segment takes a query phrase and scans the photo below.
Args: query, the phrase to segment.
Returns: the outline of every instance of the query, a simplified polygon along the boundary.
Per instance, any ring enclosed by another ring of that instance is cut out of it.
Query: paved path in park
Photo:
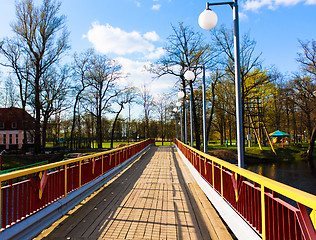
[[[228,240],[232,238],[226,227],[180,158],[174,147],[170,146],[152,147],[129,167],[81,203],[49,228],[44,230],[36,239],[155,239],[223,239]]]

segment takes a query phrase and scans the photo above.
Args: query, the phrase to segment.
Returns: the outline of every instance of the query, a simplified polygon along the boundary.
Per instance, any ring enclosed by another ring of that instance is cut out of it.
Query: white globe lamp
[[[191,70],[187,70],[184,75],[185,79],[189,81],[193,80],[195,76],[195,75]]]
[[[177,102],[176,105],[178,107],[180,107],[182,105],[181,102]]]
[[[183,93],[182,91],[178,93],[178,96],[180,99],[184,97],[185,93],[184,95],[184,91]]]
[[[198,20],[200,27],[206,30],[209,30],[215,27],[217,23],[217,17],[216,13],[209,9],[205,9],[200,15],[198,19]]]

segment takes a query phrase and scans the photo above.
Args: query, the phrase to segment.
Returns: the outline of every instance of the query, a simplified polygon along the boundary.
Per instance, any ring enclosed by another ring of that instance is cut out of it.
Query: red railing
[[[142,150],[149,145],[155,142],[152,138],[151,139],[121,148],[95,154],[78,158],[27,169],[1,175],[0,180],[1,192],[0,190],[1,224],[1,231],[37,212],[59,199],[67,196],[67,194],[94,180],[110,170],[116,167]]]
[[[304,239],[309,240],[316,239],[315,227],[316,225],[316,196],[304,192],[251,172],[219,159],[203,153],[175,139],[175,143],[179,149],[201,175],[236,211],[246,221],[262,236],[262,239],[287,239],[299,240]],[[280,198],[282,196],[297,202],[297,207],[294,207]],[[311,212],[309,217],[307,211]]]

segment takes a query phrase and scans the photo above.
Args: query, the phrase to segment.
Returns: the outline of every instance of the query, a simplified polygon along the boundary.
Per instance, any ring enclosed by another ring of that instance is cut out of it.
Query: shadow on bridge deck
[[[174,147],[168,146],[162,147],[153,147],[139,159],[133,163],[130,167],[85,200],[69,213],[40,234],[36,239],[226,239],[232,239],[227,229],[208,200],[205,196],[176,152]]]

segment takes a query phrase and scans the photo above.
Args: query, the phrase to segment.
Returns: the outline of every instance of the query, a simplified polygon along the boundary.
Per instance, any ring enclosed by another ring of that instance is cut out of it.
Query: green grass
[[[274,161],[272,160],[291,161],[300,161],[304,158],[302,158],[302,154],[306,152],[308,148],[308,143],[302,143],[297,146],[292,145],[288,146],[284,146],[283,148],[279,146],[274,146],[275,152],[276,150],[276,156],[268,144],[266,145],[268,146],[262,146],[262,151],[257,144],[250,147],[246,146],[245,149],[245,153],[246,159],[269,160]],[[235,145],[230,146],[230,144],[227,148],[225,145],[221,145],[219,144],[221,143],[218,142],[211,144],[208,145],[208,150],[213,150],[217,149],[226,150],[230,150],[236,152],[237,152],[237,146]],[[316,151],[313,152],[314,157],[316,157]]]
[[[114,149],[117,145],[124,144],[128,144],[128,142],[126,141],[117,141],[119,142],[114,141],[113,144]],[[111,142],[103,142],[102,144],[102,148],[110,149]],[[93,144],[92,142],[91,148],[98,148],[98,145],[95,141]],[[138,142],[131,142],[130,140],[129,144],[133,144]]]
[[[61,153],[63,154],[51,154],[31,155],[25,155],[21,154],[17,155],[4,155],[2,159],[2,169],[0,170],[6,170],[10,169],[23,167],[34,164],[42,163],[43,161],[52,162],[59,161],[63,159],[65,154]]]
[[[171,141],[167,141],[169,142],[165,142],[164,141],[163,146],[169,146],[173,144],[173,142]],[[162,142],[160,141],[156,141],[155,144],[157,146],[162,146]]]

